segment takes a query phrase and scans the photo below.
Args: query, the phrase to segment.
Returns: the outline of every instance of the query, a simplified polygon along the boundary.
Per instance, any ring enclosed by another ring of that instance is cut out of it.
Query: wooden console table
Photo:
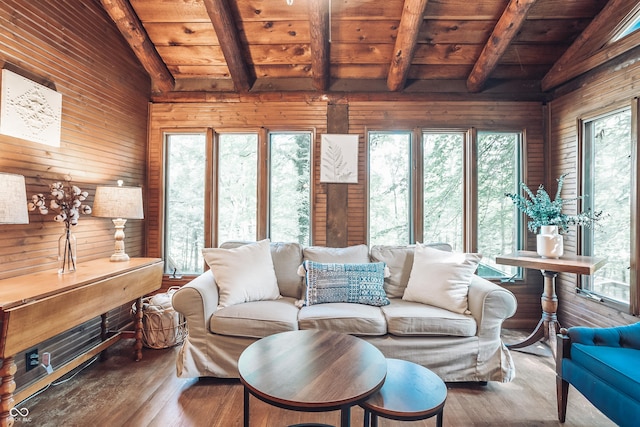
[[[518,251],[512,254],[496,257],[496,263],[540,270],[544,278],[544,290],[541,298],[542,316],[534,331],[522,342],[513,344],[507,344],[507,348],[514,349],[526,347],[542,339],[554,341],[557,332],[560,328],[557,318],[557,311],[558,301],[555,289],[555,280],[558,272],[591,275],[606,263],[606,259],[575,255],[566,255],[557,259],[540,257],[535,251]],[[550,343],[551,350],[555,353],[555,345]]]
[[[134,258],[125,262],[112,262],[106,258],[79,263],[76,272],[59,275],[56,269],[0,280],[0,316],[1,326],[0,355],[2,359],[0,393],[0,426],[11,426],[13,422],[11,411],[15,402],[19,402],[101,352],[123,337],[135,338],[134,351],[136,360],[141,360],[142,338],[142,320],[141,297],[162,287],[163,260],[155,258]],[[14,358],[16,354],[97,316],[102,316],[102,342],[13,396],[16,386],[14,378],[17,369]],[[107,331],[106,312],[135,300],[137,307],[134,332],[118,332],[108,337]]]

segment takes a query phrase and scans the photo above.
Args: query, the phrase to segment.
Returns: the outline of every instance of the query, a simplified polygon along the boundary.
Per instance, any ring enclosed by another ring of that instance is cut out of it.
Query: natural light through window
[[[618,302],[629,303],[630,297],[631,223],[631,187],[633,166],[632,162],[631,115],[630,109],[625,109],[584,123],[584,152],[583,165],[584,171],[583,196],[584,209],[601,210],[606,214],[601,222],[591,229],[583,228],[583,254],[607,258],[607,263],[592,276],[583,276],[583,288],[588,291]]]
[[[231,240],[255,241],[257,225],[257,160],[258,138],[257,134],[245,134],[223,133],[218,136],[218,234],[217,238],[218,244]]]
[[[166,152],[167,160],[165,198],[165,269],[168,274],[184,274],[197,273],[203,271],[203,259],[200,251],[204,247],[205,189],[206,163],[206,137],[204,133],[186,134],[170,134],[166,136]]]

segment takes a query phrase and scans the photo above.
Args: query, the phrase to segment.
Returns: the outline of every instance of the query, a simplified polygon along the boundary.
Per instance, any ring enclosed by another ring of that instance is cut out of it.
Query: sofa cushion
[[[571,358],[576,365],[580,365],[587,371],[605,381],[615,389],[623,392],[637,401],[640,401],[640,371],[637,367],[640,363],[640,350],[631,348],[611,347],[596,345],[572,344],[571,349]]]
[[[257,338],[265,337],[276,333],[294,330],[298,329],[297,315],[299,310],[295,305],[295,298],[285,297],[277,300],[249,302],[226,307],[216,311],[210,319],[210,328],[211,332],[222,335]]]
[[[389,298],[402,298],[405,289],[407,285],[413,264],[415,245],[392,246],[388,245],[375,245],[371,247],[370,256],[372,262],[384,262],[387,266],[390,272],[390,276],[385,279],[384,288]],[[450,245],[445,243],[432,243],[424,245],[433,248],[451,252],[452,249]]]
[[[388,332],[397,336],[455,336],[468,337],[475,336],[477,331],[477,325],[473,316],[464,314],[456,313],[437,307],[415,302],[407,301],[397,298],[391,298],[390,304],[381,308],[386,320]]]
[[[370,262],[369,255],[369,250],[367,245],[363,244],[341,248],[314,246],[307,247],[303,249],[303,256],[304,260],[309,260],[322,263],[366,263]]]
[[[346,303],[328,303],[302,307],[298,315],[298,319],[299,329],[316,329],[333,331],[356,335],[369,335],[367,336],[385,335],[387,331],[387,327],[385,319],[379,307],[360,304]]]
[[[384,263],[351,264],[347,263],[320,263],[307,260],[303,263],[307,285],[305,299],[305,305],[309,305],[336,302],[343,302],[364,304],[378,306],[390,304],[383,287],[385,267]]]
[[[205,260],[213,272],[219,291],[218,307],[225,307],[236,304],[252,301],[278,299],[280,295],[270,250],[270,243],[266,239],[261,241],[230,249],[220,248],[204,248],[202,252]]]
[[[270,247],[271,255],[280,294],[287,297],[298,298],[302,298],[302,292],[303,278],[297,274],[297,270],[302,262],[302,247],[299,243],[277,242],[271,242]],[[248,244],[253,242],[237,241],[228,241],[221,244],[219,247],[229,249],[234,248]]]
[[[403,296],[403,300],[418,302],[443,308],[458,313],[468,313],[468,289],[474,273],[481,258],[480,254],[446,252],[422,245],[417,245],[414,254],[414,260],[408,284]]]

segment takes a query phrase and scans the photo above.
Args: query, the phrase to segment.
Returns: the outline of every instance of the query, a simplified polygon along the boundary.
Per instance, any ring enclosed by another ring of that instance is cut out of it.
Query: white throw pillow
[[[458,313],[468,313],[468,289],[474,273],[481,258],[481,254],[447,252],[422,245],[416,245],[413,264],[408,283],[402,298],[404,300],[423,303],[446,309]]]
[[[261,241],[230,249],[214,248],[206,248],[202,250],[204,258],[212,271],[219,289],[219,302],[218,307],[225,307],[251,301],[280,299],[280,295],[270,250],[270,241],[266,239]]]

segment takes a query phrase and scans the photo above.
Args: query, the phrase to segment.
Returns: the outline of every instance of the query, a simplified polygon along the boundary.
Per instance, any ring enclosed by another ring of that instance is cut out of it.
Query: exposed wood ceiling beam
[[[172,75],[160,57],[128,0],[100,0],[106,12],[108,13],[142,65],[149,75],[155,88],[163,92],[168,92],[173,90],[175,81]]]
[[[470,92],[478,92],[481,90],[500,59],[515,37],[525,21],[528,12],[530,8],[537,0],[511,0],[500,17],[472,70],[467,80],[467,87]]]
[[[612,34],[608,31],[603,31],[604,27],[612,30],[617,27],[618,23],[637,6],[637,0],[611,0],[604,7],[559,59],[555,63],[543,78],[541,86],[543,91],[547,91],[585,72],[594,67],[603,63],[612,58],[612,55],[603,54],[597,64],[589,63],[582,60],[587,57],[597,52],[588,52],[585,54],[584,48],[589,44],[594,45],[592,38],[600,36],[604,34],[609,38]],[[602,40],[599,47],[606,43],[607,40]],[[616,52],[619,54],[625,52]]]
[[[244,59],[245,55],[243,52],[237,28],[231,12],[228,0],[204,0],[204,4],[217,36],[230,73],[231,78],[236,88],[240,92],[248,92],[256,79],[250,75],[248,66]]]
[[[321,91],[326,91],[329,86],[330,74],[330,47],[328,33],[329,35],[329,0],[311,0],[309,4],[310,34],[311,65],[314,89]]]
[[[400,90],[404,87],[417,44],[417,40],[428,0],[405,0],[392,58],[390,67],[387,78],[387,86],[389,90],[394,91]]]

